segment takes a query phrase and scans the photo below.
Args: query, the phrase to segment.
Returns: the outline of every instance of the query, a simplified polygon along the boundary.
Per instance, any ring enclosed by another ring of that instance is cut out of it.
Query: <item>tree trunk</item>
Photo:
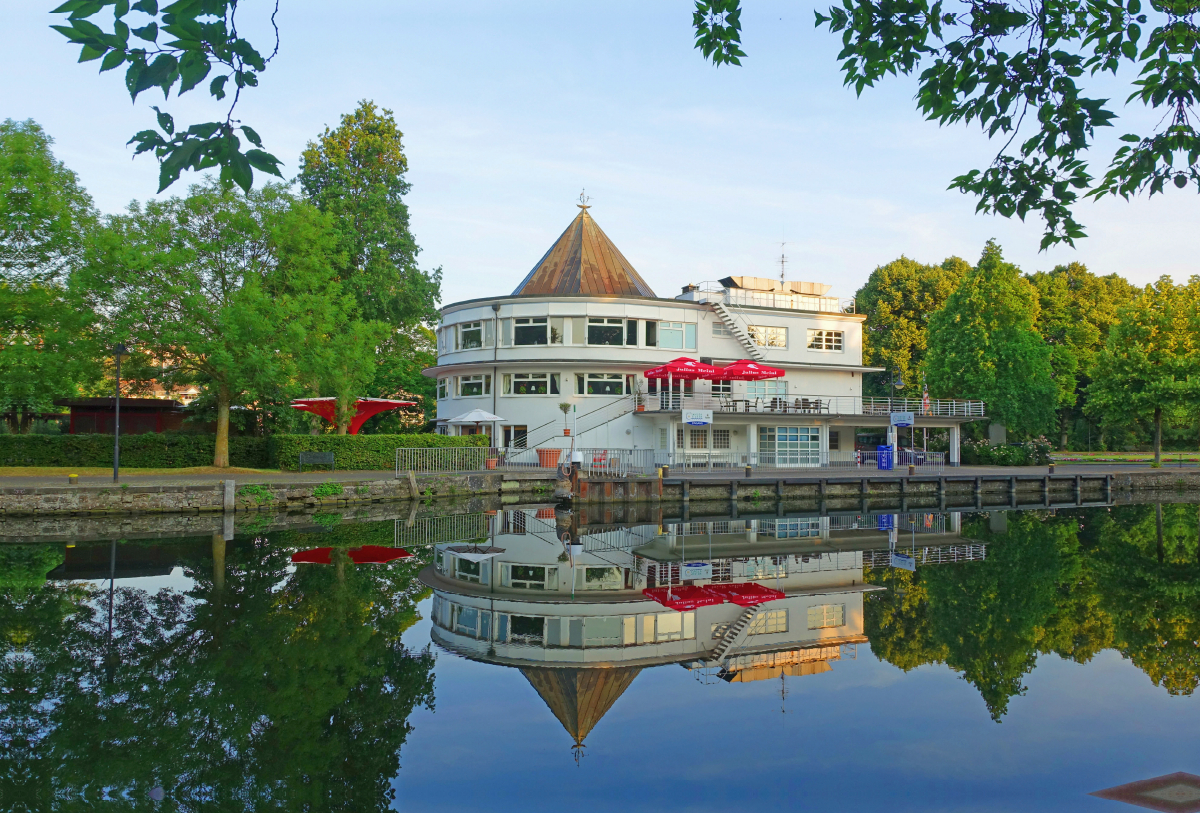
[[[1068,450],[1068,429],[1070,413],[1068,410],[1064,410],[1060,424],[1060,430],[1061,434],[1059,450],[1064,452]]]
[[[212,533],[212,540],[213,572],[213,585],[214,589],[218,594],[223,591],[225,583],[225,563],[226,541],[222,533]]]
[[[217,394],[217,419],[216,436],[213,467],[224,468],[229,467],[229,418],[231,397],[228,387],[223,384],[219,384]]]
[[[1162,507],[1161,503],[1156,503],[1155,507],[1155,511],[1157,538],[1157,557],[1159,564],[1163,564],[1165,557],[1164,545],[1163,524]]]
[[[1154,461],[1156,466],[1161,465],[1162,418],[1162,407],[1156,407],[1154,413]]]

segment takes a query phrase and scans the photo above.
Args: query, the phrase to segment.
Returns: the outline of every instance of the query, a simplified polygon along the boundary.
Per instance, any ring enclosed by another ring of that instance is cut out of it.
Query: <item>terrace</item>
[[[679,413],[685,410],[711,410],[716,414],[810,414],[826,416],[866,416],[888,418],[892,412],[911,412],[918,418],[948,418],[974,420],[986,417],[984,401],[953,399],[930,399],[927,406],[922,399],[861,397],[855,396],[781,396],[751,397],[701,393],[661,393],[644,396],[644,412],[661,413]]]

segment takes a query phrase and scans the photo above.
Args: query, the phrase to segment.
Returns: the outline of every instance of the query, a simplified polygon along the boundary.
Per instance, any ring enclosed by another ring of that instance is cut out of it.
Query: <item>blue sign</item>
[[[890,530],[894,528],[894,515],[888,514],[883,514],[878,516],[878,521],[877,526],[879,530]]]
[[[681,579],[687,580],[694,579],[712,579],[712,564],[703,562],[691,562],[689,563],[684,563],[681,568]]]

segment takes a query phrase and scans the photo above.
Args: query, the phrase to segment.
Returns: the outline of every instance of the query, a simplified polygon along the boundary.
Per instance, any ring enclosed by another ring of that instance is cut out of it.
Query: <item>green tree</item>
[[[1091,379],[1091,369],[1096,356],[1102,348],[1120,307],[1132,301],[1138,291],[1123,278],[1115,274],[1096,278],[1082,263],[1056,266],[1051,272],[1036,272],[1028,277],[1038,293],[1039,304],[1036,328],[1050,347],[1052,372],[1058,393],[1058,424],[1060,432],[1059,448],[1066,451],[1071,422],[1079,416],[1086,401],[1086,389]]]
[[[900,375],[905,383],[902,391],[919,398],[922,390],[919,373],[928,347],[928,322],[933,313],[940,310],[971,266],[956,256],[949,258],[940,265],[924,265],[903,256],[875,269],[864,286],[855,294],[856,311],[865,314],[863,365],[883,366]],[[887,395],[888,381],[874,383],[876,394]]]
[[[1012,2],[883,2],[879,0],[848,0],[816,16],[816,25],[842,35],[839,55],[845,83],[859,93],[889,75],[918,75],[917,110],[938,124],[978,122],[990,138],[1001,138],[1003,145],[987,170],[973,170],[954,179],[951,186],[978,196],[977,210],[1024,218],[1030,211],[1041,215],[1046,224],[1042,247],[1085,236],[1072,211],[1080,196],[1160,194],[1167,186],[1200,185],[1200,137],[1193,124],[1200,92],[1200,74],[1193,66],[1200,40],[1199,5],[1190,2],[1141,4],[1140,0],[1098,0],[1083,5],[1073,0],[1046,0],[1028,5]],[[1109,127],[1117,117],[1106,98],[1088,98],[1083,77],[1106,73],[1138,77],[1127,81],[1128,98],[1166,115],[1152,115],[1158,126],[1147,135],[1125,134],[1102,179],[1093,178],[1086,160],[1098,127]],[[697,48],[716,64],[741,64],[740,0],[697,0],[693,20]]]
[[[1134,302],[1122,308],[1093,367],[1093,379],[1088,388],[1088,412],[1109,424],[1120,426],[1150,421],[1153,428],[1153,443],[1156,465],[1161,463],[1163,420],[1181,420],[1186,412],[1194,352],[1188,330],[1190,298],[1185,288],[1175,286],[1170,278],[1165,276],[1144,289]]]
[[[937,397],[979,398],[985,401],[988,414],[1019,433],[1039,434],[1051,423],[1057,391],[1052,376],[1049,349],[1035,328],[1039,305],[1034,288],[1012,264],[1004,262],[998,245],[989,241],[977,266],[967,273],[941,310],[931,316],[925,369],[931,392]]]
[[[436,380],[423,375],[422,370],[437,365],[436,335],[426,326],[418,325],[410,330],[395,331],[385,345],[381,346],[373,380],[370,386],[371,392],[378,397],[417,401],[417,406],[383,413],[368,422],[363,431],[386,434],[406,433],[424,427],[436,410]]]
[[[228,466],[229,409],[236,403],[248,403],[295,380],[296,369],[306,363],[305,353],[335,336],[366,329],[356,325],[357,306],[333,278],[336,237],[327,217],[275,186],[245,195],[216,181],[192,188],[188,197],[131,206],[127,214],[109,218],[86,267],[87,287],[110,335],[140,347],[144,353],[171,366],[175,381],[193,376],[207,383],[216,399],[217,435],[213,466]],[[347,348],[356,352],[373,352],[373,348]]]
[[[353,113],[342,115],[339,127],[325,130],[316,142],[310,142],[302,154],[299,181],[305,195],[321,210],[332,215],[338,232],[341,257],[337,270],[344,287],[358,300],[365,318],[387,322],[396,328],[411,326],[419,321],[434,322],[437,318],[436,306],[440,293],[440,268],[426,274],[416,264],[419,249],[410,231],[408,209],[402,198],[411,188],[405,177],[409,165],[403,151],[402,136],[391,110],[377,108],[374,103],[363,99]]]

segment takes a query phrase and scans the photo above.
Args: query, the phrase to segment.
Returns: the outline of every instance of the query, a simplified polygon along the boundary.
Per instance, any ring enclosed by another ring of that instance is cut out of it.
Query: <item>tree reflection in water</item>
[[[333,566],[291,566],[290,553],[304,538],[227,543],[216,537],[212,556],[183,562],[184,571],[196,584],[187,594],[165,589],[154,593],[117,585],[111,646],[108,633],[108,590],[79,583],[46,581],[48,546],[13,546],[3,550],[0,616],[4,656],[0,671],[0,797],[6,810],[76,810],[105,800],[106,809],[144,809],[147,799],[163,794],[175,810],[386,810],[393,803],[391,786],[414,707],[433,705],[433,655],[406,651],[400,635],[418,619],[414,603],[423,596],[415,575],[424,562],[357,567],[338,551]]]
[[[963,523],[963,536],[988,542],[987,560],[919,569],[914,573],[895,570],[869,570],[867,580],[890,588],[866,597],[865,630],[874,654],[906,671],[924,664],[945,663],[978,689],[994,721],[1002,720],[1011,697],[1025,693],[1024,677],[1032,671],[1039,655],[1052,654],[1084,664],[1103,649],[1114,648],[1172,695],[1191,695],[1200,680],[1200,555],[1196,505],[1138,505],[1099,510],[1009,512],[1006,531],[992,532],[986,518]]]

